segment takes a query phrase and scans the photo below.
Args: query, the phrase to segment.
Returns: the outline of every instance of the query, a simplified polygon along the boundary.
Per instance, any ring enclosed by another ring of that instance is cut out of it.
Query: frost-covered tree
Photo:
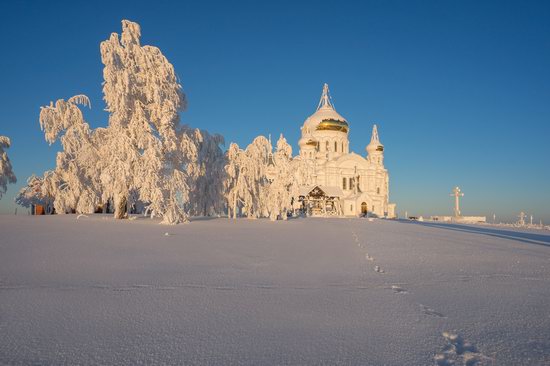
[[[229,216],[235,218],[239,210],[249,218],[270,217],[273,221],[280,217],[286,219],[288,212],[292,210],[292,197],[297,196],[297,186],[296,173],[293,169],[292,156],[292,149],[281,134],[275,153],[272,153],[272,147],[270,141],[262,136],[257,137],[244,151],[235,144],[231,144],[227,153],[227,162],[225,169],[227,175],[225,189]]]
[[[40,205],[44,206],[46,213],[49,214],[52,212],[53,206],[53,198],[46,193],[44,177],[39,177],[33,174],[27,180],[27,185],[21,188],[18,194],[15,198],[15,202],[20,205],[24,207],[29,208],[32,206]],[[49,171],[45,174],[48,175]]]
[[[301,172],[295,169],[303,169],[300,164],[292,159],[292,148],[281,134],[274,153],[270,141],[262,136],[257,137],[244,151],[237,144],[232,143],[227,152],[227,163],[225,167],[226,176],[225,185],[225,196],[228,208],[228,216],[236,218],[239,211],[249,218],[268,217],[272,220],[282,219],[286,220],[287,214],[293,210],[293,197],[297,197],[300,176]]]
[[[85,213],[93,213],[100,203],[101,188],[99,184],[97,165],[99,154],[94,133],[86,122],[78,105],[90,106],[89,99],[83,95],[77,95],[67,100],[59,99],[55,103],[51,102],[49,106],[42,107],[39,119],[41,127],[45,134],[46,141],[51,144],[59,139],[63,148],[57,155],[56,162],[56,167],[53,172],[46,177],[49,193],[54,199],[54,206],[57,213],[68,213],[72,212]]]
[[[196,179],[190,193],[191,212],[195,215],[200,216],[210,216],[223,214],[224,208],[224,182],[226,178],[224,167],[226,164],[226,157],[220,146],[224,144],[224,140],[223,136],[216,134],[212,135],[204,130],[200,130],[200,135],[198,139],[198,170]]]
[[[53,197],[57,212],[92,212],[100,205],[114,207],[115,219],[125,218],[132,207],[143,206],[146,214],[163,218],[162,223],[173,224],[187,221],[190,212],[214,213],[220,211],[220,195],[224,174],[223,169],[225,158],[219,146],[224,139],[217,135],[211,136],[207,132],[180,125],[179,113],[186,108],[186,99],[173,67],[157,47],[140,45],[141,30],[138,24],[123,19],[121,35],[114,33],[100,45],[104,79],[103,91],[109,117],[108,127],[91,130],[77,105],[90,105],[88,98],[82,95],[53,103],[41,109],[40,124],[50,145],[59,138],[64,150],[58,154],[56,169],[44,178],[44,189]]]
[[[270,154],[272,150],[272,146],[268,139],[263,136],[258,136],[253,141],[245,150],[245,156],[246,156],[244,169],[247,192],[245,193],[244,208],[248,218],[258,218],[263,216],[267,216],[267,207],[266,200],[267,188],[269,184],[267,177],[267,172]]]
[[[287,219],[287,213],[292,211],[292,198],[296,196],[297,191],[296,176],[293,170],[292,157],[292,148],[281,134],[276,146],[276,150],[273,155],[270,178],[270,181],[267,192],[267,206],[270,220],[277,220],[278,218]]]
[[[241,193],[243,185],[245,184],[243,170],[245,156],[244,155],[244,151],[235,143],[231,143],[227,152],[226,155],[227,164],[225,166],[226,177],[224,184],[225,197],[227,201],[228,217],[236,218],[238,213],[239,208],[242,197]]]
[[[102,156],[106,163],[102,172],[102,182],[105,196],[113,198],[115,207],[115,218],[123,218],[132,192],[137,191],[141,200],[149,203],[148,211],[155,215],[163,217],[163,223],[173,224],[186,221],[188,216],[184,207],[188,200],[190,180],[197,175],[197,147],[195,141],[196,133],[179,126],[179,112],[186,107],[186,99],[172,65],[157,47],[140,45],[141,30],[138,24],[126,20],[122,22],[122,35],[113,33],[109,39],[101,43],[101,56],[104,67],[104,80],[103,91],[109,117],[109,125],[106,142],[106,153]]]
[[[9,158],[5,149],[9,148],[11,144],[10,139],[5,136],[0,136],[0,199],[2,198],[3,194],[5,194],[7,190],[7,185],[16,183],[17,180],[15,175]]]

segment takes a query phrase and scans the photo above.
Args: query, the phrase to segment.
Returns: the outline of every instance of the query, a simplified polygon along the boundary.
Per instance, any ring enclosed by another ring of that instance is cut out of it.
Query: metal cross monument
[[[460,217],[461,214],[459,206],[459,198],[463,196],[464,196],[459,187],[458,186],[454,188],[451,194],[451,196],[454,196],[455,198],[455,206],[454,211],[455,217]]]

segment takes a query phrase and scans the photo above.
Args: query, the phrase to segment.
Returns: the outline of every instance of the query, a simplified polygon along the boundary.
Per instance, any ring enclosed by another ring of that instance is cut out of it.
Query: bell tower
[[[377,126],[376,123],[373,127],[372,132],[371,139],[370,143],[366,146],[367,155],[367,159],[370,163],[378,165],[383,166],[384,147],[380,141],[378,134]]]

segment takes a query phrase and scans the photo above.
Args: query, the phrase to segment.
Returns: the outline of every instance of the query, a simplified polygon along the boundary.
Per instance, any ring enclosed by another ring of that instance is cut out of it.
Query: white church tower
[[[376,123],[373,127],[372,132],[370,143],[366,146],[367,156],[367,161],[374,165],[378,165],[383,167],[383,154],[384,148],[379,139]]]
[[[315,113],[306,119],[301,129],[302,136],[298,143],[300,148],[300,155],[296,158],[302,160],[304,169],[311,170],[307,184],[301,187],[299,200],[306,211],[313,215],[321,215],[354,216],[365,215],[395,218],[395,204],[389,203],[389,175],[383,164],[384,147],[379,139],[377,126],[374,125],[370,142],[366,148],[367,154],[366,158],[349,151],[349,122],[336,111],[330,94],[328,85],[324,84],[322,94]]]

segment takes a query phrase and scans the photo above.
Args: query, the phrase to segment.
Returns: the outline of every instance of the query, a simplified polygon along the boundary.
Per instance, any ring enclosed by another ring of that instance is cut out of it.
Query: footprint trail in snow
[[[435,366],[477,366],[492,365],[492,359],[480,353],[474,345],[463,339],[460,335],[448,332],[443,332],[443,336],[447,343],[441,352],[438,353],[434,356]],[[422,304],[418,304],[423,314],[436,318],[448,318],[443,313],[439,312],[428,306]],[[392,290],[394,294],[408,294],[407,290],[396,284],[394,284],[387,288]],[[352,235],[359,248],[366,249],[366,245],[362,244],[357,234],[353,230]],[[382,274],[386,272],[378,265],[375,265],[373,268],[376,273]],[[365,251],[365,259],[370,262],[374,262],[375,258]]]
[[[442,351],[434,356],[435,365],[440,366],[462,365],[463,366],[474,366],[491,365],[493,360],[479,352],[475,346],[461,337],[460,335],[449,332],[443,332],[442,335],[445,339],[447,344],[444,347]]]

